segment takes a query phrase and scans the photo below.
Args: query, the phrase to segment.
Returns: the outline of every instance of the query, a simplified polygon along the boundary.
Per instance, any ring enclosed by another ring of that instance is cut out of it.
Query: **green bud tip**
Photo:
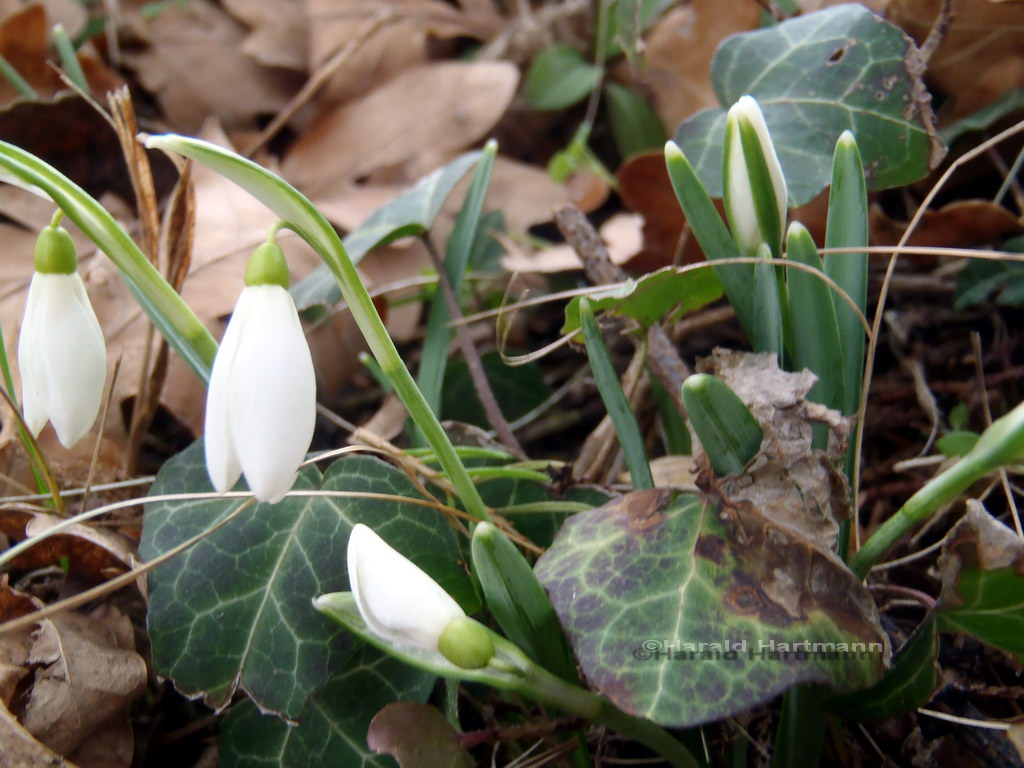
[[[34,264],[36,272],[47,274],[73,274],[77,268],[77,260],[74,243],[69,233],[63,227],[51,225],[44,228],[40,233],[36,243],[34,254]]]
[[[452,620],[445,629],[438,640],[439,651],[451,662],[457,666],[466,669],[477,669],[487,666],[493,657],[495,650],[490,631],[474,620],[467,617],[460,617]]]
[[[258,246],[251,256],[247,266],[244,279],[246,286],[271,285],[278,285],[286,289],[290,286],[290,281],[286,259],[283,250],[276,242],[269,241]]]

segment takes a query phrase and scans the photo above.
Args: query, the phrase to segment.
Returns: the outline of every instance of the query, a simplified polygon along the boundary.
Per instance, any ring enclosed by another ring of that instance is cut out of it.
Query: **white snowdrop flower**
[[[309,348],[293,301],[288,291],[288,272],[283,250],[270,240],[256,249],[247,268],[244,288],[238,300],[215,359],[209,384],[205,420],[205,453],[208,472],[217,491],[228,491],[243,475],[258,501],[278,502],[290,490],[311,443],[316,417],[316,394],[315,375]]]
[[[788,196],[784,175],[760,107],[752,96],[742,96],[732,107],[727,114],[723,156],[723,178],[725,210],[734,237],[745,255],[754,255],[763,241],[775,248],[781,241],[787,214]]]
[[[48,420],[52,423],[61,444],[69,449],[89,432],[101,408],[106,370],[106,349],[103,334],[77,270],[77,261],[74,244],[68,232],[57,224],[62,216],[58,211],[53,223],[41,232],[35,247],[35,272],[30,284],[18,346],[18,360],[23,387],[22,400],[24,419],[32,434],[37,436]]]

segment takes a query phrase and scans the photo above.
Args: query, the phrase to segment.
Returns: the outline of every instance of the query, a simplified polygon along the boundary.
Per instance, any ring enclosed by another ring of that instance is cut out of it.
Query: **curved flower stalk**
[[[62,215],[58,210],[50,225],[42,230],[35,247],[35,272],[30,285],[18,347],[18,358],[23,388],[23,408],[25,423],[36,437],[49,419],[62,445],[69,449],[90,430],[100,410],[106,373],[106,349],[103,334],[77,270],[77,259],[73,242],[68,232],[58,225]]]
[[[205,453],[208,472],[216,491],[229,491],[243,474],[258,501],[278,502],[291,488],[312,439],[316,414],[316,392],[314,368],[295,305],[287,289],[289,280],[283,250],[271,239],[256,249],[247,268],[244,288],[234,310],[213,365],[208,392],[205,422]]]
[[[723,177],[725,209],[734,238],[745,256],[755,256],[762,242],[767,242],[774,256],[780,256],[781,246],[787,212],[788,194],[783,173],[763,115],[757,102],[752,96],[744,95],[732,106],[727,114],[723,153]]]

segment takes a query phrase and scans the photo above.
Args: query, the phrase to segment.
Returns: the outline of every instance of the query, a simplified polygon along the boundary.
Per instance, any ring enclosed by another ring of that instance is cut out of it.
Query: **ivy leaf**
[[[978,501],[968,502],[968,512],[948,536],[939,562],[943,581],[938,607],[942,630],[963,632],[1014,655],[1024,662],[1024,545],[1013,531],[991,516]]]
[[[408,554],[471,612],[479,605],[467,574],[456,564],[460,556],[454,536],[441,514],[423,506],[382,499],[290,496],[276,504],[256,504],[206,538],[149,575],[150,602],[148,623],[156,671],[171,678],[184,695],[200,697],[217,710],[226,706],[238,689],[246,691],[261,710],[296,720],[310,694],[322,686],[350,653],[355,641],[343,629],[313,608],[311,600],[320,594],[348,589],[344,552],[350,530],[358,521],[375,528],[391,545]],[[147,561],[224,519],[240,502],[239,498],[204,501],[153,502],[146,506],[140,554]],[[325,491],[370,492],[422,499],[404,473],[377,459],[358,455],[334,463],[322,478],[314,466],[303,469],[295,490],[320,488]],[[209,490],[201,442],[196,443],[165,464],[151,490],[151,495]]]
[[[828,184],[835,142],[845,129],[853,131],[861,152],[869,186],[874,190],[906,185],[921,178],[938,163],[945,151],[934,129],[930,100],[920,77],[925,68],[915,44],[905,33],[858,4],[844,4],[792,19],[770,28],[730,36],[721,44],[712,62],[712,79],[719,101],[727,108],[745,94],[754,95],[762,109],[786,177],[792,207],[802,205],[814,198]],[[726,108],[703,110],[679,126],[676,139],[712,196],[722,196],[722,149]]]
[[[393,762],[388,758],[375,755],[367,745],[367,732],[377,712],[396,701],[424,701],[429,694],[437,678],[365,645],[353,655],[325,686],[310,697],[301,716],[299,726],[294,726],[273,715],[264,715],[249,699],[235,706],[223,721],[220,731],[220,760],[223,768],[303,768],[310,766],[357,768],[393,768]]]
[[[536,567],[589,683],[623,710],[669,727],[686,727],[716,720],[764,702],[798,682],[824,682],[846,691],[874,684],[884,668],[888,646],[869,593],[839,560],[788,529],[771,523],[750,504],[723,505],[703,496],[684,495],[668,506],[669,492],[657,489],[630,493],[602,507],[570,517]]]

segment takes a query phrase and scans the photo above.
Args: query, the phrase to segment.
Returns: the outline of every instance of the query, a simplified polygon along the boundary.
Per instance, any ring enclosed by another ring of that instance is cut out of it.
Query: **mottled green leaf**
[[[471,152],[459,156],[447,165],[423,178],[413,187],[392,200],[368,217],[364,223],[344,238],[343,243],[352,262],[357,263],[370,251],[403,237],[419,235],[431,227],[445,201],[462,178],[479,158],[480,152]],[[336,278],[326,265],[321,265],[290,289],[298,309],[303,310],[322,305],[331,306],[342,297]]]
[[[933,129],[929,99],[920,78],[924,66],[911,38],[861,5],[848,3],[799,17],[769,28],[731,36],[721,44],[712,63],[712,80],[719,100],[726,109],[745,94],[753,95],[761,106],[787,180],[791,206],[802,205],[816,196],[829,181],[834,145],[843,130],[850,129],[858,140],[870,188],[881,189],[908,184],[924,176],[940,157],[941,148]],[[702,111],[682,124],[675,137],[712,195],[721,196],[722,147],[726,110],[719,108]]]
[[[930,700],[938,685],[938,668],[937,664],[938,644],[937,622],[933,613],[927,618],[896,656],[892,666],[875,685],[867,689],[843,696],[832,697],[826,703],[829,709],[839,714],[845,719],[857,721],[882,720],[910,712],[924,705]]]
[[[350,529],[358,521],[373,527],[394,546],[406,552],[471,611],[478,605],[467,574],[457,564],[460,553],[450,528],[439,513],[422,506],[378,499],[292,496],[276,504],[257,504],[193,547],[149,575],[149,627],[156,671],[173,679],[180,692],[201,697],[216,709],[227,705],[238,688],[246,691],[261,709],[297,719],[309,695],[324,684],[352,648],[352,640],[341,628],[312,608],[311,599],[323,593],[348,589],[344,554]],[[218,522],[238,506],[240,499],[150,503],[146,508],[140,554],[147,561]],[[371,457],[349,457],[334,463],[323,476],[313,467],[303,469],[295,489],[321,488],[328,491],[387,493],[422,499],[403,472]],[[201,443],[197,443],[165,464],[152,488],[151,495],[209,490]]]
[[[706,498],[686,494],[667,507],[668,492],[655,490],[631,493],[600,508],[575,515],[564,524],[551,548],[539,559],[536,572],[549,593],[584,674],[593,687],[628,712],[667,726],[680,727],[716,720],[765,701],[798,682],[824,682],[846,691],[874,684],[884,668],[888,646],[871,597],[855,577],[837,558],[765,519],[750,503],[724,507]]]
[[[309,698],[297,725],[290,725],[274,715],[264,715],[249,699],[235,706],[223,721],[220,734],[220,759],[222,768],[392,768],[395,763],[389,758],[376,755],[367,746],[367,732],[375,715],[387,705],[397,701],[424,701],[429,694],[436,678],[369,647],[363,647],[354,653],[324,687]]]
[[[557,110],[573,105],[587,96],[600,81],[602,73],[600,68],[588,62],[577,50],[563,43],[557,43],[540,52],[533,60],[524,81],[524,94],[531,107],[538,110]]]
[[[610,289],[589,295],[587,299],[594,312],[605,312],[612,315],[631,317],[646,328],[662,319],[665,314],[674,309],[673,317],[677,318],[687,313],[703,307],[722,296],[722,285],[712,269],[694,269],[682,271],[672,267],[666,267],[635,280],[631,279]],[[566,318],[562,330],[563,335],[580,330],[579,306],[581,297],[574,297],[566,307]]]

